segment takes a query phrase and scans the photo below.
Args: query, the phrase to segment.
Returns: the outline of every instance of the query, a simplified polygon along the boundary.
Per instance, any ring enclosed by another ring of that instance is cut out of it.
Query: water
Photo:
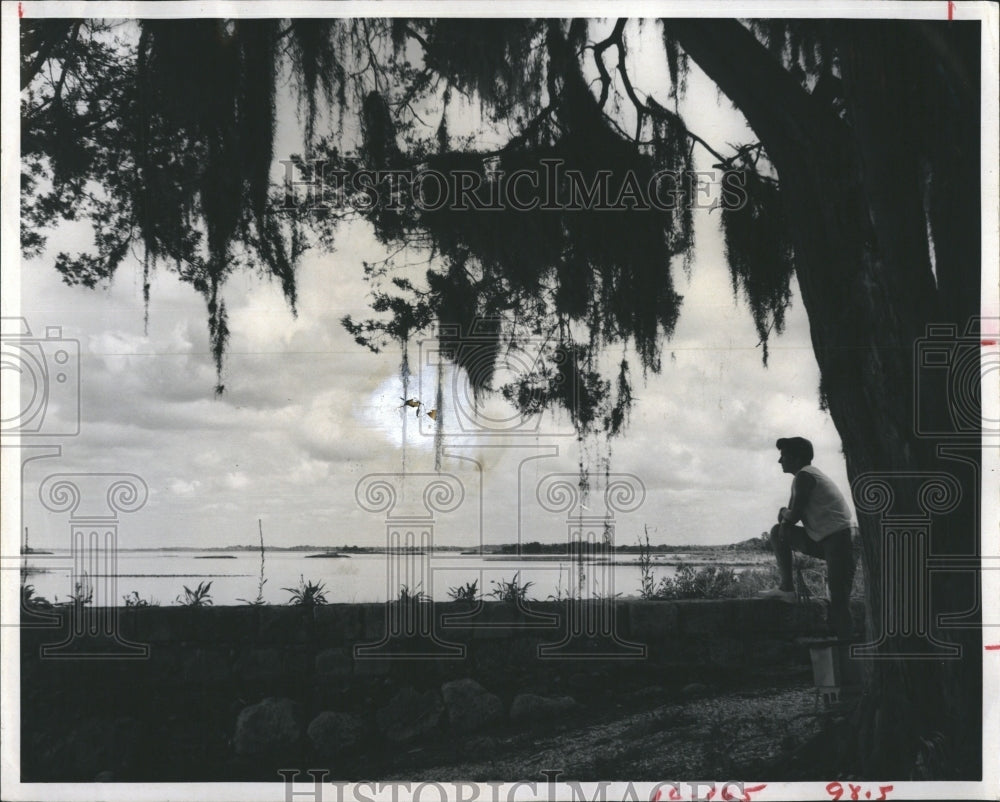
[[[396,597],[403,582],[437,600],[447,601],[449,588],[477,581],[480,593],[492,591],[494,581],[511,581],[517,573],[519,583],[532,582],[526,597],[537,600],[569,595],[589,597],[619,594],[626,596],[639,596],[640,572],[636,554],[620,555],[614,563],[605,560],[585,561],[581,579],[580,564],[568,559],[496,557],[439,552],[420,557],[413,555],[357,554],[338,559],[306,557],[310,552],[269,551],[265,553],[263,600],[271,604],[287,604],[291,595],[285,588],[296,588],[301,578],[323,584],[329,603],[380,602]],[[94,604],[122,603],[122,596],[136,590],[141,598],[165,605],[176,604],[178,596],[184,597],[184,585],[193,590],[201,582],[211,582],[210,596],[215,605],[230,605],[257,597],[260,568],[260,552],[120,551],[117,560],[117,570],[101,571],[97,566],[89,565],[87,578],[94,592]],[[27,573],[24,581],[34,587],[34,593],[51,601],[67,601],[72,592],[72,558],[68,550],[50,555],[32,554],[21,558]],[[664,561],[675,563],[685,555],[654,555],[653,569],[655,580],[674,575],[676,569]]]

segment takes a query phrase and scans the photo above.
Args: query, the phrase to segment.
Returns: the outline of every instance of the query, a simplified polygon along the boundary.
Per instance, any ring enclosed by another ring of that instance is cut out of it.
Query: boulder
[[[308,726],[307,733],[317,752],[322,758],[329,758],[355,746],[364,734],[365,726],[362,717],[356,714],[339,712],[325,711],[316,716]]]
[[[511,703],[510,716],[511,720],[518,723],[528,722],[529,723],[552,719],[566,714],[574,710],[578,705],[572,697],[544,697],[532,694],[518,694]]]
[[[412,688],[408,687],[401,690],[382,708],[376,713],[376,721],[379,732],[391,741],[398,742],[408,741],[432,730],[438,725],[444,711],[444,706],[438,694],[434,691],[419,693]]]
[[[238,755],[253,755],[294,745],[300,737],[301,730],[296,703],[289,699],[269,697],[254,705],[248,706],[241,711],[237,719],[233,744]]]
[[[474,680],[466,678],[445,683],[441,690],[450,726],[455,732],[470,733],[483,729],[503,717],[503,706],[499,697],[489,692]]]

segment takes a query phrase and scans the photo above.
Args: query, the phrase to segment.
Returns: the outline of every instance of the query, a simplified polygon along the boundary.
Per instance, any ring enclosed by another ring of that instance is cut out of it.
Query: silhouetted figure
[[[760,595],[793,603],[798,600],[792,577],[792,550],[825,560],[830,603],[827,622],[840,640],[850,640],[853,628],[849,603],[855,568],[852,540],[853,523],[851,509],[836,485],[816,467],[812,466],[813,448],[811,442],[801,437],[781,438],[775,443],[781,454],[779,461],[784,472],[794,475],[789,505],[779,511],[777,524],[771,529],[770,538],[780,572],[780,587]]]

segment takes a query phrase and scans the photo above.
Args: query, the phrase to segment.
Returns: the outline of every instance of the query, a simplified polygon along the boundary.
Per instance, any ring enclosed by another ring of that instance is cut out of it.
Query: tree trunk
[[[921,180],[919,133],[905,128],[913,118],[912,73],[905,69],[927,53],[904,54],[916,44],[905,23],[843,22],[834,28],[850,116],[847,124],[809,96],[741,24],[732,20],[669,20],[665,22],[688,54],[743,112],[778,171],[800,289],[821,374],[820,392],[840,435],[851,482],[876,471],[896,495],[896,510],[860,516],[868,630],[872,638],[884,632],[893,611],[882,602],[912,590],[919,594],[931,593],[931,614],[962,611],[974,606],[975,579],[922,585],[920,565],[889,575],[883,561],[885,516],[918,511],[919,474],[934,472],[956,475],[961,489],[978,488],[978,450],[974,444],[963,452],[964,463],[945,459],[937,452],[940,441],[919,436],[914,400],[923,376],[914,370],[914,346],[930,323],[955,325],[960,336],[979,307],[969,308],[970,293],[953,293],[942,305],[931,268]],[[932,621],[931,637],[962,645],[962,659],[948,659],[932,647],[924,660],[895,656],[911,650],[912,642],[890,637],[880,645],[866,669],[866,692],[850,731],[843,734],[840,772],[880,778],[979,776],[981,748],[981,637],[973,615],[966,630],[941,632]],[[933,520],[932,554],[978,555],[977,498],[963,500],[946,518]],[[925,391],[921,408],[934,431],[949,431],[949,397],[933,398]],[[938,267],[958,261],[950,251],[937,254]],[[960,266],[978,279],[979,263]],[[978,408],[978,390],[965,400]],[[965,186],[964,194],[979,199],[974,187]],[[965,117],[961,125],[979,125]],[[938,97],[921,100],[932,106]]]

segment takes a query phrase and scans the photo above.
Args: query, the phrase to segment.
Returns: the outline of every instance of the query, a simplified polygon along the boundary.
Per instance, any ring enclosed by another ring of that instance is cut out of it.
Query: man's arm
[[[815,477],[806,472],[800,471],[794,478],[790,508],[783,508],[779,518],[782,523],[797,524],[801,519],[812,491],[816,485]]]

